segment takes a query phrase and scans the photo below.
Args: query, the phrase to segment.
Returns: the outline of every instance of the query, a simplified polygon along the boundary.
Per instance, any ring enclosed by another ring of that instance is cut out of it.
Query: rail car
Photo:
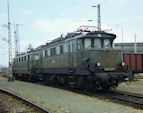
[[[122,52],[121,50],[113,48],[113,42],[116,37],[116,34],[107,33],[103,31],[89,31],[81,29],[78,32],[69,33],[64,37],[62,36],[56,39],[49,43],[47,43],[36,48],[36,49],[26,53],[18,55],[14,58],[13,63],[13,76],[17,79],[37,81],[41,81],[50,84],[55,84],[79,88],[81,89],[84,88],[90,89],[97,88],[109,89],[111,87],[117,87],[119,83],[126,81],[128,79],[133,79],[132,75],[128,69],[124,68],[125,64],[123,61]]]
[[[134,76],[134,74],[143,73],[143,53],[123,53],[123,60],[125,63],[125,69],[127,67],[133,74]]]

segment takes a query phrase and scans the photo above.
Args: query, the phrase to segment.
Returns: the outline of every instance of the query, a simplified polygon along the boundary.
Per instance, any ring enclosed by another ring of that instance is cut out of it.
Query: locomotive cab
[[[81,45],[81,49],[80,51],[81,55],[81,59],[88,58],[90,63],[90,68],[93,72],[94,70],[95,72],[95,67],[100,67],[100,69],[102,68],[106,70],[109,70],[106,68],[114,69],[118,68],[122,62],[122,51],[120,50],[114,49],[113,46],[113,41],[116,37],[116,35],[104,33],[105,32],[101,33],[95,33],[97,32],[89,34],[88,35],[77,40],[81,42],[80,47]],[[100,71],[98,70],[97,70],[96,71]],[[112,61],[114,62],[111,62]]]
[[[104,87],[106,86],[110,87],[117,86],[119,82],[123,82],[129,75],[127,74],[125,69],[123,69],[124,64],[122,60],[122,51],[118,49],[114,49],[113,44],[113,42],[116,37],[116,35],[108,33],[102,32],[100,32],[96,31],[98,32],[87,33],[87,35],[86,36],[79,39],[78,40],[80,43],[81,49],[79,53],[81,54],[81,68],[83,69],[87,69],[92,73],[94,73],[94,77],[100,79],[102,85],[100,85]],[[115,84],[111,82],[112,81],[116,82],[115,83]],[[106,80],[106,84],[105,82]],[[111,84],[108,84],[109,83]]]

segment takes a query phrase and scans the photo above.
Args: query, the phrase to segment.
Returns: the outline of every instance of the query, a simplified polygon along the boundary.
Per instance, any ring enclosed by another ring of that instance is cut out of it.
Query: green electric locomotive
[[[64,37],[62,36],[56,39],[49,43],[40,46],[35,49],[23,54],[18,55],[14,58],[13,67],[13,74],[15,78],[19,79],[37,81],[41,81],[45,82],[49,84],[55,84],[73,87],[80,88],[85,88],[89,89],[98,88],[102,87],[104,89],[108,89],[111,87],[117,87],[119,83],[133,78],[132,74],[130,73],[128,69],[124,67],[126,65],[123,61],[122,55],[122,51],[118,49],[113,49],[113,42],[116,37],[116,34],[107,33],[103,31],[96,31],[80,30],[77,32],[69,33]]]

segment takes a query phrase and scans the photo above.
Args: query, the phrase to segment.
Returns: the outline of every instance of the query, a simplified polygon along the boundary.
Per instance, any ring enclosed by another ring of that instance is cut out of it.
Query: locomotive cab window
[[[39,56],[40,55],[36,54],[34,55],[33,56],[34,61],[35,60],[39,60]]]
[[[100,48],[102,47],[102,45],[101,40],[98,38],[93,39],[95,38],[86,38],[85,37],[84,41],[83,45],[84,43],[84,48],[97,48],[95,49]]]
[[[43,51],[42,50],[43,56],[44,57],[46,57],[45,53],[47,52]]]
[[[112,46],[111,41],[112,40],[106,39],[104,39],[104,48],[111,48],[111,44]]]
[[[73,45],[71,40],[70,43],[69,48],[70,52],[73,52]]]
[[[84,47],[87,48],[91,48],[91,43],[92,45],[91,40],[90,38],[85,38],[84,43]]]
[[[24,56],[24,61],[26,61],[26,56]]]
[[[64,53],[68,52],[68,45],[66,44],[65,43],[63,49]]]
[[[44,57],[48,56],[47,55],[47,50],[45,50],[44,53]]]
[[[57,55],[60,54],[60,47],[58,45],[56,48],[56,53]]]
[[[81,40],[79,38],[77,41],[77,48],[80,49],[81,49]]]
[[[22,58],[22,63],[23,61],[23,56]]]
[[[94,39],[94,48],[101,48],[102,47],[101,42],[101,40],[97,38],[98,39]]]
[[[50,56],[51,56],[51,52],[49,48],[47,51],[47,55]]]
[[[61,45],[59,49],[61,50],[59,50],[61,55],[62,53],[63,55],[63,45]]]

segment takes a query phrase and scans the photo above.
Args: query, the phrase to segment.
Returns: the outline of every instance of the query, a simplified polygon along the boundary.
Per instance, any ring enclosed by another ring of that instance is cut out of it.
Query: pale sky
[[[34,48],[42,44],[43,44],[47,41],[54,39],[58,37],[62,34],[66,34],[67,32],[71,32],[76,30],[79,26],[84,25],[92,25],[97,26],[97,8],[91,7],[101,3],[101,27],[104,29],[112,29],[111,33],[118,35],[114,42],[122,42],[122,26],[123,28],[123,42],[134,42],[134,34],[136,33],[137,38],[137,42],[142,42],[143,32],[143,12],[142,14],[143,8],[143,0],[10,0],[10,18],[12,26],[11,25],[12,44],[14,54],[14,27],[13,24],[19,24],[20,47],[21,51],[25,51],[30,42]],[[3,24],[7,24],[7,0],[0,0],[0,36],[7,38],[7,28],[3,27],[2,28]],[[7,65],[8,58],[7,47],[7,42],[5,42],[0,39],[0,64]],[[89,20],[94,20],[91,22],[87,21]]]

